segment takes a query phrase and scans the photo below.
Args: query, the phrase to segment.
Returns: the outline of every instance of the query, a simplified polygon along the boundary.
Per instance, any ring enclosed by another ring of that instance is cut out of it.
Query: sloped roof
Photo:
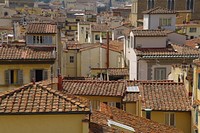
[[[114,107],[110,107],[106,105],[101,103],[100,106],[101,109],[99,110],[95,110],[92,112],[90,126],[90,133],[114,133],[112,132],[118,133],[122,133],[123,131],[113,126],[109,127],[107,123],[109,119],[110,120],[111,120],[130,127],[134,129],[135,131],[134,133],[176,133],[182,133],[182,131],[178,129],[172,127],[159,123],[140,117],[127,113],[125,111],[118,109]]]
[[[167,32],[164,30],[134,30],[133,28],[132,32],[135,37],[156,37],[154,36],[159,37],[163,37],[167,35]]]
[[[45,23],[30,23],[29,25],[28,23],[27,33],[56,33],[57,31],[57,26],[55,24]]]
[[[89,106],[89,102],[85,99],[69,94],[64,94],[58,91],[47,87],[40,84],[32,85],[34,84],[29,84],[10,91],[8,91],[0,94],[0,115],[3,114],[22,114],[47,113],[87,113],[87,115],[90,111]]]
[[[124,93],[125,89],[124,83],[119,81],[108,81],[90,80],[89,81],[83,80],[63,80],[63,86],[64,92],[66,92],[74,95],[95,96],[103,96],[118,97],[116,96],[122,97]]]
[[[141,95],[142,99],[142,109],[151,108],[149,109],[155,110],[174,111],[190,111],[191,109],[191,103],[187,92],[183,83],[165,82],[167,83],[157,82],[159,83],[154,82],[150,83],[144,83],[140,82],[139,85],[140,92],[138,93],[126,93],[126,94],[123,100],[125,102],[134,102],[138,100],[138,96]]]
[[[137,55],[138,56],[142,56],[144,58],[184,58],[182,57],[189,58],[197,58],[199,54],[199,51],[195,49],[185,46],[183,46],[175,44],[171,44],[171,46],[166,48],[140,48],[134,49]]]
[[[49,60],[55,60],[55,57],[53,55],[53,49],[55,48],[40,48],[34,47],[18,46],[10,46],[4,45],[6,46],[1,46],[0,49],[0,60],[5,61],[16,60],[14,61],[19,60],[35,60],[33,61],[40,60],[44,60],[42,61]]]
[[[161,7],[157,7],[153,8],[149,10],[142,12],[145,14],[175,14],[177,13],[173,10],[169,10]]]

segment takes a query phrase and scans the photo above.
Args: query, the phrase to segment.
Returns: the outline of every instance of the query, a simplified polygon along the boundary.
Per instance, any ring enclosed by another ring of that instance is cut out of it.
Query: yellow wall
[[[72,115],[68,114],[69,115],[4,115],[0,116],[0,132],[3,133],[88,133],[88,132],[85,127],[83,127],[82,119],[83,120],[85,116],[84,114],[76,114]],[[85,130],[85,132],[82,131]]]
[[[4,91],[10,89],[12,89],[19,86],[20,85],[15,86],[17,85],[6,86],[5,83],[5,70],[12,69],[18,69],[23,70],[23,84],[26,84],[31,82],[30,77],[30,70],[35,69],[44,69],[48,70],[48,78],[50,78],[50,68],[51,64],[8,64],[6,65],[0,65],[0,75],[1,73],[0,80],[0,91]]]
[[[175,113],[175,125],[176,125],[175,127],[181,130],[185,133],[191,133],[191,112],[172,112]],[[158,111],[152,111],[151,114],[151,120],[161,123],[164,123],[165,125],[165,113],[169,113],[170,112]],[[146,117],[146,115],[144,111],[143,112],[143,117]]]
[[[125,108],[126,112],[131,113],[131,114],[136,115],[136,103],[127,103],[125,104],[126,108],[125,106],[126,110]]]

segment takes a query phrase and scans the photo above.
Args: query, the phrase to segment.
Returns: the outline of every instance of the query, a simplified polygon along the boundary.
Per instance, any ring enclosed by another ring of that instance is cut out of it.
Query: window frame
[[[196,33],[197,32],[197,28],[195,27],[190,27],[189,32],[192,33]]]
[[[173,127],[176,127],[176,116],[174,112],[167,112],[167,113],[165,113],[164,117],[165,117],[165,124],[169,126],[173,126]],[[174,118],[173,118],[174,120],[173,120],[174,125],[171,124],[171,115],[173,114]],[[166,122],[166,114],[169,118],[168,118],[168,121]],[[168,123],[167,123],[168,122]]]
[[[73,59],[75,59],[74,56],[69,56],[69,63],[74,63],[75,60]]]
[[[167,71],[166,67],[157,67],[155,68],[154,69],[154,80],[165,80],[167,75],[167,73],[166,75]],[[158,77],[157,79],[157,71],[159,71],[159,76],[161,76],[161,71],[164,70],[164,76],[166,77],[161,78],[163,77]]]
[[[172,10],[176,9],[175,8],[175,0],[167,0],[167,9]]]

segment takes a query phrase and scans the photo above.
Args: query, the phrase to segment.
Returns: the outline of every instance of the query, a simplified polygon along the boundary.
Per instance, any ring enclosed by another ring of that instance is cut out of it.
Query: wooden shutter
[[[33,43],[33,36],[31,35],[27,35],[26,38],[26,43],[32,45]]]
[[[6,85],[10,84],[10,70],[5,70],[5,83]]]
[[[43,70],[43,80],[47,80],[48,78],[48,70]]]
[[[200,89],[200,73],[198,73],[198,89]]]
[[[17,74],[18,78],[17,83],[19,84],[23,84],[23,70],[18,70],[18,73]]]
[[[34,78],[34,82],[36,80],[35,77],[35,70],[33,69],[31,70],[30,71],[30,81],[33,81]]]

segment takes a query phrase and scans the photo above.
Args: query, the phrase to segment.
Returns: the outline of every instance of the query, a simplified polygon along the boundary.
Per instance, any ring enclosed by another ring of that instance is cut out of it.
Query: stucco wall
[[[3,90],[11,89],[17,87],[14,85],[8,86],[4,86],[5,84],[5,70],[12,69],[18,69],[23,70],[23,84],[26,84],[31,82],[30,75],[30,70],[35,69],[47,69],[48,71],[48,78],[50,78],[50,66],[52,65],[48,64],[9,64],[7,65],[0,65],[0,75],[1,73],[0,80],[0,91],[5,91]]]
[[[126,105],[125,104],[126,108],[126,112],[130,113],[134,115],[136,115],[136,103],[125,103]]]
[[[185,133],[191,133],[191,112],[172,112],[175,113],[175,127],[182,130]],[[169,113],[170,112],[158,111],[152,111],[151,114],[151,120],[161,123],[165,124],[163,123],[165,123],[165,113]],[[143,117],[146,117],[146,115],[144,111],[143,112]]]
[[[145,48],[161,48],[166,47],[166,39],[168,38],[164,37],[135,37],[135,42],[136,42],[135,46],[137,47],[139,45],[143,45],[140,47]]]
[[[85,115],[81,114],[72,115],[68,114],[70,115],[8,115],[1,115],[0,118],[0,132],[5,133],[65,133],[69,132],[74,133],[83,133],[82,130],[83,130],[82,123],[83,118],[84,120]]]

